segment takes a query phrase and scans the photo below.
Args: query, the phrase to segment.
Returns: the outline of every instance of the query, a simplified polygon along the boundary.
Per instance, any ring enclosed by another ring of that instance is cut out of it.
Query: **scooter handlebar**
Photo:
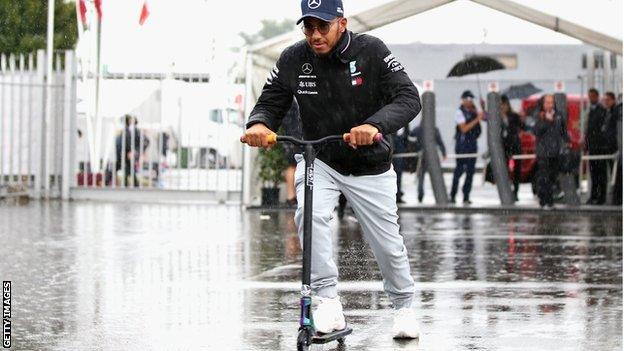
[[[274,133],[267,135],[267,141],[269,144],[273,144],[277,142],[278,140],[278,135]],[[383,135],[380,133],[378,133],[374,136],[373,140],[374,144],[379,142],[383,139]],[[343,141],[348,143],[350,140],[350,133],[345,133],[341,136]],[[245,135],[244,135],[239,138],[242,143],[246,143]],[[312,141],[308,141],[308,143],[314,143],[319,141],[323,139],[318,139],[320,140]],[[300,141],[302,142],[302,144],[307,142]]]

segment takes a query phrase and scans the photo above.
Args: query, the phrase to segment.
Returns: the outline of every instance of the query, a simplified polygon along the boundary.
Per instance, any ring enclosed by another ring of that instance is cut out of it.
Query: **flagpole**
[[[101,79],[101,29],[102,23],[101,16],[98,14],[97,28],[96,33],[97,38],[96,41],[96,53],[95,98],[95,115],[94,113],[96,124],[95,143],[95,158],[92,162],[92,167],[98,173],[101,169],[100,165],[102,136],[102,122],[100,114],[100,101]]]
[[[50,163],[51,149],[48,145],[51,139],[51,131],[49,128],[51,119],[52,105],[52,81],[53,55],[54,18],[54,0],[48,0],[47,34],[46,61],[46,84],[45,107],[45,115],[42,124],[42,142],[41,146],[42,150],[41,154],[43,158],[42,163],[42,174],[36,176],[41,176],[44,187],[44,196],[45,198],[49,197],[50,184],[49,180],[50,174]],[[35,189],[38,192],[42,189]]]

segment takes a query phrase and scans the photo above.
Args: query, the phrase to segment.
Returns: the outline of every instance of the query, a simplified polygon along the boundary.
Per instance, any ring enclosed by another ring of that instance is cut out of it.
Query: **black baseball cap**
[[[344,13],[342,0],[302,0],[301,3],[302,16],[296,23],[298,24],[302,21],[307,17],[313,17],[328,22],[332,20],[337,17],[343,17]]]

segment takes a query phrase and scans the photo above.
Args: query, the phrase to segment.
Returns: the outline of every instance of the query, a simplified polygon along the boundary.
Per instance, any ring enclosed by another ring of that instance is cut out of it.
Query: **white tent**
[[[586,43],[609,51],[618,55],[622,55],[622,40],[601,33],[549,14],[530,8],[509,0],[470,0],[470,1],[566,35]],[[288,46],[301,39],[302,35],[299,29],[291,32],[272,38],[248,48],[246,62],[246,115],[248,116],[260,93],[269,71],[273,66],[282,51]],[[352,16],[347,16],[349,20],[349,29],[355,32],[366,32],[401,20],[455,1],[457,0],[394,0]],[[257,187],[252,187],[252,176],[257,173],[253,166],[251,153],[249,148],[245,148],[245,170],[243,192],[243,204],[250,205],[253,195],[257,194]]]

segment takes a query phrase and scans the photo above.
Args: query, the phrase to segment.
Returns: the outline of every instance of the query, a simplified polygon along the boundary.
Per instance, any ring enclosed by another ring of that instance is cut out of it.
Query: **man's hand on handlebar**
[[[294,138],[286,136],[282,136],[282,141],[288,141],[297,144],[317,144],[333,140],[341,140],[347,143],[354,149],[359,145],[370,145],[383,139],[377,128],[369,124],[365,124],[360,126],[352,128],[350,132],[342,135],[335,135],[327,136],[318,140],[310,141],[304,141]],[[261,123],[258,123],[253,125],[245,131],[245,134],[240,137],[240,141],[254,147],[271,148],[280,138],[265,125]]]
[[[365,124],[352,128],[350,131],[348,140],[344,140],[355,150],[359,145],[373,145],[375,136],[380,132],[377,128],[370,124]]]
[[[273,146],[274,143],[270,143],[267,136],[274,134],[267,126],[262,123],[256,123],[246,130],[241,140],[250,146],[255,147],[260,147],[267,148]]]

